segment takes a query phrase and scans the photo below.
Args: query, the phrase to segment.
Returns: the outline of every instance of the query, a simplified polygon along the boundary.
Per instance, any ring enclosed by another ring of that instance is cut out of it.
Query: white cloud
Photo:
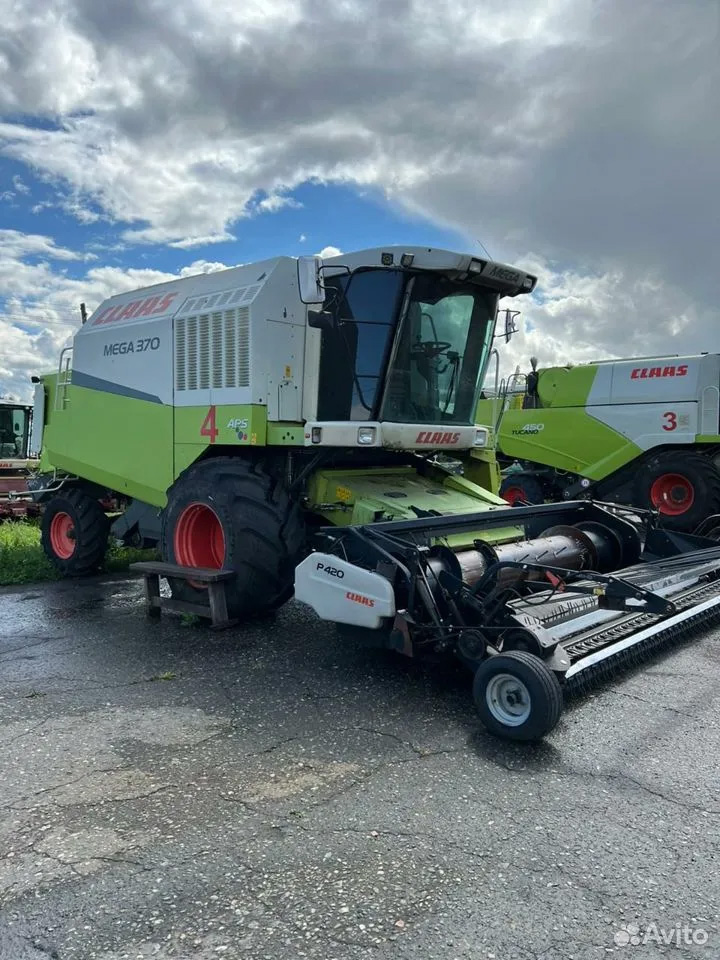
[[[302,243],[306,241],[307,239],[306,235],[303,233],[302,235],[301,233],[298,239],[298,242]]]
[[[62,247],[58,247],[53,239],[45,236],[32,234],[25,234],[15,230],[5,229],[0,229],[0,262],[10,262],[30,256],[46,257],[57,260],[80,260],[87,259],[88,255],[83,255]],[[4,290],[0,285],[0,296]]]
[[[14,175],[12,181],[14,190],[18,193],[26,195],[30,193],[31,189],[23,182],[20,176]]]
[[[328,245],[318,252],[316,255],[322,258],[330,258],[335,257],[341,255],[343,251],[336,246]]]
[[[214,234],[206,236],[199,236],[189,237],[170,243],[169,246],[179,249],[189,249],[199,246],[204,246],[217,243],[235,241],[236,237],[232,234],[226,232],[221,234]],[[134,234],[137,243],[138,234]]]

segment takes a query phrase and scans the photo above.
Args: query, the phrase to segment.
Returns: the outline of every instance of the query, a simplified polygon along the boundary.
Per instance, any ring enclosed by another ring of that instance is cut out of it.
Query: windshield
[[[0,458],[16,458],[25,456],[25,446],[27,431],[27,412],[24,408],[0,407]]]
[[[401,330],[391,362],[381,419],[396,422],[414,423],[418,422],[472,424],[481,373],[484,369],[492,333],[497,295],[472,285],[460,285],[438,275],[417,275],[409,284]]]

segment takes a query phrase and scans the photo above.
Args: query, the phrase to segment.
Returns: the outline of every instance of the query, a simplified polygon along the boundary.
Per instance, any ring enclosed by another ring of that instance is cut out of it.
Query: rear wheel
[[[515,651],[490,657],[482,662],[476,672],[473,687],[473,695],[481,721],[488,731],[503,738],[524,741],[538,740],[555,727],[562,712],[563,698],[560,684],[555,674],[539,657],[525,651]]]
[[[294,570],[304,546],[304,527],[299,508],[289,497],[283,486],[258,465],[237,457],[219,457],[194,464],[182,474],[168,492],[168,504],[162,516],[161,546],[164,560],[184,566],[234,570],[237,576],[225,586],[229,617],[237,619],[266,614],[292,597]],[[204,595],[202,584],[174,579],[170,581],[175,598],[197,602]]]
[[[694,530],[708,515],[720,512],[720,475],[712,460],[700,454],[689,451],[666,451],[651,458],[640,470],[636,483],[636,501],[639,506],[658,510],[666,527],[681,530]]]
[[[65,576],[83,576],[94,572],[101,566],[107,548],[109,524],[107,517],[96,499],[79,489],[68,488],[51,499],[44,508],[41,524],[41,543],[48,560]]]
[[[544,502],[544,496],[541,484],[535,477],[527,473],[515,473],[507,476],[501,484],[499,494],[511,505],[526,503],[533,504],[540,504]]]

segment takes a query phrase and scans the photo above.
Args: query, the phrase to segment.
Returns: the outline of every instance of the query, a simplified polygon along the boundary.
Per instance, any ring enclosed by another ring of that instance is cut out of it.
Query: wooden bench
[[[194,615],[211,620],[212,629],[223,629],[234,625],[239,621],[228,619],[225,584],[235,576],[235,571],[189,567],[158,561],[144,561],[130,564],[130,569],[135,572],[142,573],[144,577],[144,590],[147,603],[147,615],[153,618],[159,618],[163,609]],[[160,596],[160,577],[179,579],[207,585],[207,603],[186,601]]]

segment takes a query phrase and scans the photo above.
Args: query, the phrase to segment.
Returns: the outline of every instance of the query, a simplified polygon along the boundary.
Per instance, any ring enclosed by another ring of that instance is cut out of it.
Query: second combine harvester
[[[64,575],[81,575],[99,568],[110,534],[127,542],[158,542],[164,560],[187,567],[228,568],[236,572],[226,591],[230,615],[241,619],[268,612],[295,594],[345,632],[409,655],[455,654],[474,674],[474,696],[482,721],[492,732],[518,739],[534,739],[553,729],[562,708],[562,687],[711,616],[720,609],[720,549],[692,537],[642,530],[630,515],[586,502],[511,509],[493,493],[498,480],[487,428],[475,425],[474,415],[495,332],[499,299],[532,292],[536,279],[521,269],[439,249],[383,247],[327,259],[282,257],[119,295],[99,305],[61,356],[58,372],[36,383],[35,424],[43,445],[35,496],[44,503],[42,538],[47,555]],[[179,577],[170,583],[174,594],[187,599],[203,587]],[[442,451],[463,462],[463,476],[445,470],[433,460]]]

